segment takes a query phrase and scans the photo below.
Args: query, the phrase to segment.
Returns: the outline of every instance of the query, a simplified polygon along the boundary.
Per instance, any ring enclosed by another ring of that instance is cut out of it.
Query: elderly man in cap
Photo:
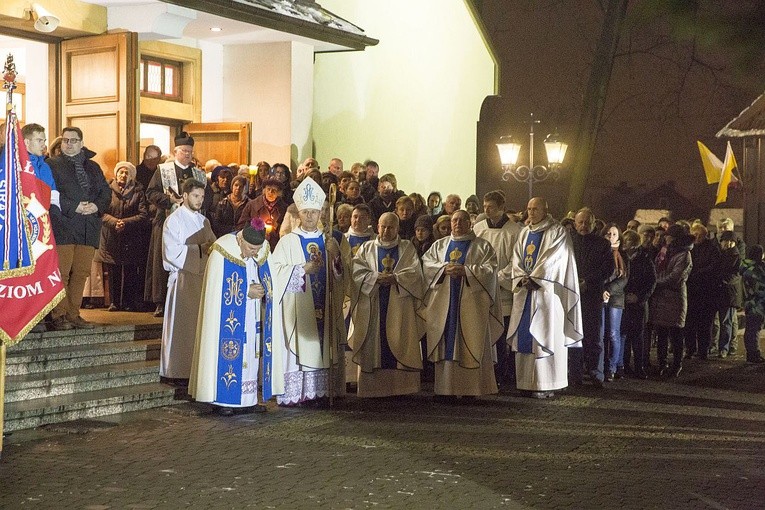
[[[318,225],[325,194],[318,183],[307,176],[295,190],[294,197],[300,220],[299,226],[281,238],[274,251],[270,263],[274,284],[274,342],[273,346],[274,364],[274,392],[280,405],[295,405],[313,401],[323,404],[330,393],[344,387],[342,358],[339,343],[346,343],[346,331],[342,313],[344,289],[340,248],[334,237],[319,230]],[[334,368],[335,380],[330,381],[330,367]]]
[[[263,358],[263,400],[267,401],[271,395],[272,356],[271,351],[272,284],[268,263],[269,245],[266,241],[266,224],[259,218],[253,218],[242,230],[222,236],[213,244],[206,268],[200,304],[189,390],[189,394],[198,401],[212,403],[221,415],[227,415],[265,411],[265,407],[258,404],[257,392],[258,384],[259,358]]]
[[[351,302],[354,328],[348,340],[354,352],[353,360],[358,366],[358,397],[384,397],[417,393],[420,388],[420,373],[422,363],[419,340],[425,331],[424,322],[416,314],[424,295],[424,283],[418,255],[412,243],[399,237],[399,219],[396,214],[389,212],[381,215],[378,227],[379,235],[375,240],[362,244],[353,259]]]
[[[169,273],[167,298],[165,305],[166,311],[163,324],[160,376],[173,380],[184,380],[190,377],[194,343],[204,274],[209,249],[216,239],[208,220],[201,212],[204,196],[204,185],[195,179],[187,179],[182,186],[182,205],[169,215],[163,226],[162,246],[164,267]]]
[[[203,215],[209,210],[212,200],[212,192],[207,183],[207,179],[204,171],[193,165],[193,153],[194,139],[184,131],[175,137],[174,160],[159,165],[146,190],[146,197],[149,203],[156,208],[156,214],[152,221],[152,233],[149,248],[149,254],[146,270],[144,296],[145,302],[153,302],[156,306],[154,315],[158,317],[163,316],[168,274],[163,268],[162,251],[162,231],[164,222],[168,215],[180,206],[183,201],[181,190],[184,181],[192,178],[206,186],[200,211]]]

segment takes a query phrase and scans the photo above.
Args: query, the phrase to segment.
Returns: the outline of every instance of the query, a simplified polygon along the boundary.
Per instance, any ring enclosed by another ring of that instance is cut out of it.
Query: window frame
[[[151,98],[179,102],[183,102],[183,63],[181,62],[157,57],[149,55],[144,55],[140,57],[139,72],[139,90],[141,96]],[[162,92],[152,92],[148,91],[148,68],[150,64],[160,66],[160,87]],[[166,69],[173,69],[173,93],[169,94],[165,93],[166,81]]]

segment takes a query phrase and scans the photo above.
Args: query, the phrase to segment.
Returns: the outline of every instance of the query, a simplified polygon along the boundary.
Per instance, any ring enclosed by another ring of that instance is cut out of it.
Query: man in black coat
[[[693,267],[687,281],[688,302],[687,315],[684,330],[686,359],[696,355],[703,360],[707,359],[711,344],[714,318],[717,308],[718,291],[720,284],[720,251],[718,247],[708,236],[708,229],[700,223],[694,223],[691,228],[691,234],[694,238],[691,254]]]
[[[594,232],[595,217],[590,208],[581,208],[575,216],[576,233],[572,238],[579,279],[583,330],[583,346],[584,366],[594,386],[602,389],[604,378],[604,340],[602,334],[604,284],[614,271],[615,263],[610,244],[605,238]],[[577,349],[572,349],[569,354],[570,366],[570,377],[575,384],[580,382],[582,363],[576,353]]]
[[[51,312],[53,330],[67,330],[75,328],[92,329],[93,325],[82,318],[79,313],[85,282],[89,275],[94,254],[99,245],[102,222],[101,217],[110,205],[111,191],[99,165],[91,159],[96,155],[84,146],[82,131],[76,127],[66,127],[62,132],[62,155],[48,160],[59,195],[61,214],[52,215],[51,220],[56,243],[62,280],[67,295]]]

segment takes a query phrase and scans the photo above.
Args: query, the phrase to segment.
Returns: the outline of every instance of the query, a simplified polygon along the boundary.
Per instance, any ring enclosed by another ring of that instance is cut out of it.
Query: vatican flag
[[[730,142],[728,142],[725,158],[718,186],[717,195],[715,205],[722,203],[727,201],[728,186],[734,177],[732,173],[733,169],[738,167],[737,165],[734,154],[732,150]]]
[[[715,155],[701,142],[697,141],[703,166],[708,184],[719,183],[723,167],[723,162]]]

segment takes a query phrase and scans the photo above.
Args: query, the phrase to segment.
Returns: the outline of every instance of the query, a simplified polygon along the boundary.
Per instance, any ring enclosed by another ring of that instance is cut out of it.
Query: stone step
[[[138,385],[43,398],[12,402],[5,405],[4,420],[5,418],[4,432],[32,428],[51,423],[59,423],[84,418],[90,418],[182,403],[184,400],[175,400],[176,389],[160,383],[151,383]]]
[[[83,392],[140,384],[159,382],[159,364],[157,360],[150,360],[79,368],[75,369],[50,371],[11,376],[6,378],[5,395],[5,403]]]
[[[6,361],[6,376],[13,376],[102,365],[159,359],[161,342],[158,338],[148,340],[136,340],[128,342],[99,343],[93,344],[9,352]]]
[[[156,338],[161,337],[162,325],[157,325],[132,325],[110,326],[96,326],[93,330],[78,329],[63,331],[47,331],[43,333],[29,333],[20,343],[8,348],[8,353],[48,348],[117,342]]]

